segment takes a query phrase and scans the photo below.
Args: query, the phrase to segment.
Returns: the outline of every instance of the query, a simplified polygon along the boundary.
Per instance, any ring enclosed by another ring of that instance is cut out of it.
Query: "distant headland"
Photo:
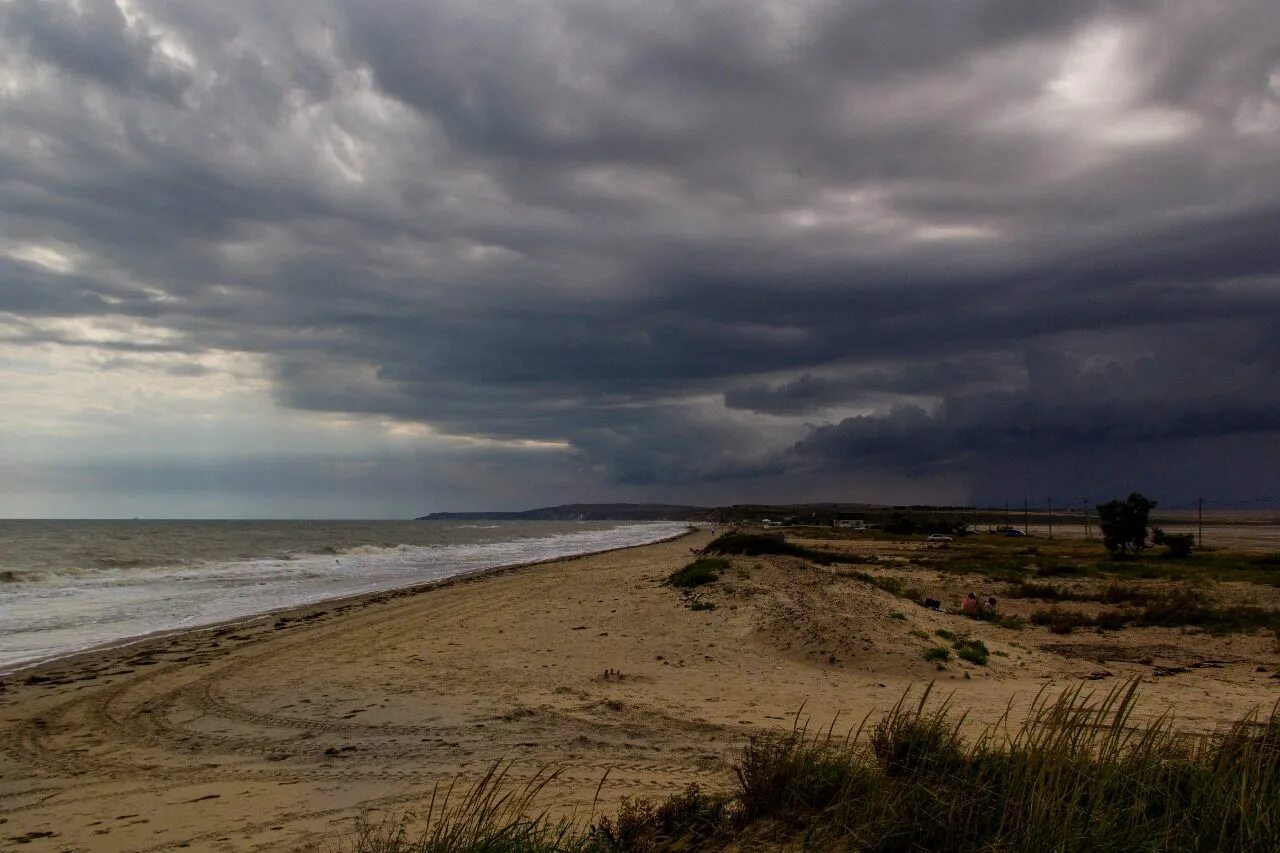
[[[420,517],[416,520],[470,521],[481,520],[517,521],[521,520],[548,521],[604,521],[623,520],[646,521],[711,521],[717,516],[717,509],[682,505],[613,503],[615,504],[570,504],[510,512],[488,511],[464,512],[436,512]]]

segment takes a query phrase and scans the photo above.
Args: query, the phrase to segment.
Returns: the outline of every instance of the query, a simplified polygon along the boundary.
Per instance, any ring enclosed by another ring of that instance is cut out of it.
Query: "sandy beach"
[[[305,608],[244,624],[190,632],[59,661],[6,678],[0,690],[0,846],[34,850],[317,850],[333,844],[362,812],[397,817],[440,783],[478,777],[496,762],[511,761],[510,776],[517,783],[548,767],[561,771],[545,792],[547,805],[585,815],[594,803],[610,809],[625,795],[665,795],[695,781],[711,788],[728,785],[728,761],[754,731],[791,724],[799,710],[816,725],[847,728],[935,678],[977,726],[995,721],[1008,706],[1016,717],[1040,689],[1059,690],[1091,678],[1102,690],[1129,676],[1144,676],[1143,712],[1172,712],[1188,728],[1206,729],[1277,699],[1277,640],[1264,634],[1217,637],[1167,628],[1055,637],[1042,629],[1015,631],[926,610],[849,576],[790,558],[734,558],[729,575],[704,595],[716,608],[692,611],[685,596],[661,582],[713,536],[704,530],[675,541],[492,573],[427,589],[373,595]],[[994,651],[988,667],[953,662],[942,672],[920,657],[920,636],[940,629],[971,630]],[[947,602],[962,593],[965,579],[939,576],[919,580]],[[844,546],[873,552],[888,546],[868,539]],[[1248,588],[1275,607],[1276,588]]]

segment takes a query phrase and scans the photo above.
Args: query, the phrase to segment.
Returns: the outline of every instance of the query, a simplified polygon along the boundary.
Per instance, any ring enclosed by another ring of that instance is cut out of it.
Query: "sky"
[[[0,0],[0,517],[408,517],[434,510],[511,509],[574,501],[849,501],[951,503],[1099,499],[1141,490],[1167,504],[1280,493],[1280,3],[1268,0],[1025,3],[1018,0],[379,0],[64,0]]]

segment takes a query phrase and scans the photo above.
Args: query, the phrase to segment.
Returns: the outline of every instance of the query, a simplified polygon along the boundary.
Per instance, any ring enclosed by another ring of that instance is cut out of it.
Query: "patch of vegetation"
[[[717,605],[713,602],[701,599],[693,601],[689,606],[689,609],[693,611],[711,611],[716,609]]]
[[[419,816],[423,832],[414,838],[405,822],[361,825],[338,849],[358,853],[653,853],[671,850],[695,851],[775,849],[878,851],[1167,851],[1189,853],[1211,850],[1271,851],[1280,846],[1280,704],[1266,718],[1247,717],[1214,734],[1191,736],[1172,729],[1168,716],[1147,724],[1135,720],[1136,681],[1096,698],[1078,689],[1037,699],[1025,723],[1007,736],[990,731],[971,741],[961,736],[957,717],[946,702],[930,704],[929,691],[909,705],[905,696],[866,734],[843,738],[799,728],[752,738],[735,763],[733,791],[715,794],[693,787],[663,801],[627,800],[616,817],[575,825],[539,809],[533,799],[556,776],[543,774],[519,791],[506,793],[502,774],[492,772],[459,798],[438,789]]]
[[[929,635],[927,632],[917,629],[912,629],[909,633],[911,636],[926,640],[929,639]]]
[[[950,659],[952,655],[951,651],[945,647],[935,646],[923,651],[922,656],[926,661],[937,662],[944,662]]]
[[[965,638],[954,643],[956,654],[959,658],[979,666],[986,666],[989,658],[990,652],[982,640]]]
[[[1013,598],[1028,598],[1051,601],[1099,602],[1109,604],[1129,604],[1142,607],[1160,595],[1145,589],[1113,583],[1100,590],[1073,590],[1042,583],[1024,582],[1008,587],[1004,592],[1005,596]]]
[[[918,588],[906,584],[902,578],[886,576],[877,576],[858,571],[844,572],[839,576],[852,578],[880,589],[898,597],[909,599],[918,603],[922,600],[922,594]]]
[[[656,851],[682,847],[695,849],[706,845],[725,834],[728,825],[730,797],[723,794],[705,794],[696,783],[659,803],[645,798],[624,800],[616,818],[603,817],[592,827],[586,840],[591,849],[605,851]]]
[[[1114,630],[1128,626],[1141,627],[1198,627],[1215,634],[1236,633],[1251,633],[1260,629],[1280,631],[1280,611],[1249,605],[1216,606],[1195,589],[1184,588],[1167,594],[1146,596],[1138,607],[1102,611],[1094,615],[1055,607],[1034,612],[1030,618],[1034,624],[1046,626],[1054,633],[1066,634],[1077,628],[1096,628]]]
[[[957,638],[957,636],[954,632],[944,629],[939,629],[935,631],[935,635],[946,640],[954,642]]]
[[[704,552],[708,554],[739,554],[747,556],[774,555],[781,555],[803,557],[807,556],[809,549],[789,543],[783,535],[734,531],[730,531],[719,536],[705,547]]]
[[[728,562],[720,558],[708,558],[704,557],[696,560],[671,574],[666,582],[673,587],[688,589],[714,582],[719,579],[720,573],[728,569]]]
[[[716,538],[703,549],[705,554],[739,554],[747,556],[775,555],[790,556],[808,560],[822,565],[875,562],[875,560],[861,555],[841,553],[806,547],[790,542],[781,534],[730,531]]]
[[[1010,615],[1008,616],[999,616],[990,621],[995,626],[1011,630],[1023,630],[1028,626],[1029,621],[1023,617]]]
[[[889,618],[902,621],[906,621],[907,617],[905,613],[901,612],[894,612],[889,614]]]
[[[1017,540],[996,536],[980,536],[954,542],[951,549],[935,549],[914,558],[921,567],[951,574],[971,574],[1015,584],[1054,577],[1080,577],[1093,576],[1182,580],[1203,579],[1248,582],[1280,586],[1280,554],[1255,555],[1229,551],[1194,550],[1184,558],[1170,559],[1148,550],[1123,560],[1099,559],[1097,542],[1075,539],[1043,540],[1029,548]]]

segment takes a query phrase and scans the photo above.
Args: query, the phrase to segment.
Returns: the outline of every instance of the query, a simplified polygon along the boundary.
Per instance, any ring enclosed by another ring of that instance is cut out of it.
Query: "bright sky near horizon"
[[[1147,492],[1166,502],[1275,493],[1280,442],[1280,6],[1270,0],[1028,3],[1001,0],[602,2],[594,0],[196,2],[181,0],[0,0],[0,516],[406,517],[434,510],[509,509],[569,501],[876,500],[894,502],[979,502]]]

